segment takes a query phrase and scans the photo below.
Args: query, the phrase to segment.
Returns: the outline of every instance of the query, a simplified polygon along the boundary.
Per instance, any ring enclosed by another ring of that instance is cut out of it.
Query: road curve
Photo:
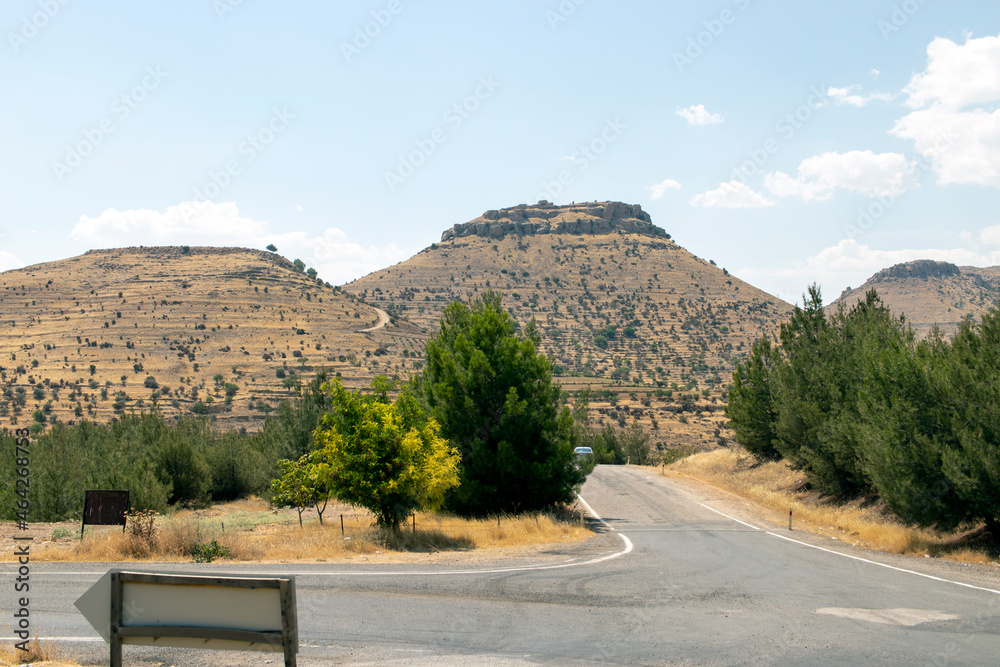
[[[585,543],[551,548],[544,557],[569,567],[541,569],[533,562],[516,562],[497,567],[335,565],[211,567],[199,570],[296,573],[300,633],[300,665],[363,664],[467,665],[600,664],[740,665],[745,664],[843,665],[868,664],[996,664],[996,648],[1000,643],[1000,592],[1000,577],[989,568],[874,554],[804,534],[769,528],[718,492],[630,467],[600,466],[581,491],[584,499],[607,523],[599,536]],[[109,565],[35,564],[36,622],[58,636],[95,637],[71,604]],[[128,664],[264,665],[264,656],[127,647]],[[66,642],[66,647],[83,660],[108,661],[102,642]],[[622,550],[622,535],[635,546],[628,554],[598,560]]]
[[[390,319],[388,314],[383,310],[373,306],[370,306],[376,311],[378,318],[378,323],[374,326],[369,328],[358,330],[359,333],[363,333],[372,332],[384,328]]]

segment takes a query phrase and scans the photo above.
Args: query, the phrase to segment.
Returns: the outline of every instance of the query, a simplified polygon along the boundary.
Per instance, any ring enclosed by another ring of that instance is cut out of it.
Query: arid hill
[[[736,363],[761,334],[773,335],[792,307],[681,248],[637,206],[609,201],[557,206],[542,202],[493,211],[444,232],[442,240],[406,261],[345,285],[343,289],[389,312],[398,323],[404,319],[430,333],[436,331],[443,307],[456,298],[466,300],[489,288],[503,292],[505,306],[522,326],[535,317],[543,335],[543,350],[550,358],[564,387],[573,392],[590,385],[593,421],[627,424],[635,419],[659,432],[657,438],[669,444],[707,445],[717,440],[724,392]]]
[[[544,202],[490,211],[475,220],[449,228],[438,242],[401,264],[378,271],[341,288],[321,284],[276,253],[236,248],[164,247],[94,250],[78,257],[0,273],[0,419],[4,425],[50,424],[87,418],[104,421],[124,411],[157,408],[167,416],[205,412],[231,428],[257,429],[266,415],[321,368],[342,377],[347,387],[363,387],[378,373],[402,379],[422,368],[424,343],[438,328],[442,309],[454,298],[466,300],[487,289],[501,290],[511,314],[522,326],[535,316],[544,337],[543,344],[564,387],[573,394],[590,386],[592,420],[597,423],[643,423],[664,444],[706,447],[724,439],[723,398],[733,367],[761,334],[773,335],[792,307],[680,248],[640,207],[609,201],[556,206]],[[379,309],[389,312],[385,324]]]
[[[986,311],[997,306],[1000,295],[1000,267],[981,268],[973,267],[959,267],[951,263],[928,260],[916,260],[879,271],[859,288],[845,290],[831,307],[841,304],[846,308],[863,299],[868,290],[875,289],[884,303],[897,315],[903,314],[919,336],[926,336],[935,324],[947,335],[953,334],[966,315],[978,319]]]
[[[350,296],[310,278],[278,254],[247,249],[198,247],[143,247],[90,251],[78,257],[0,273],[0,383],[0,420],[5,424],[33,424],[38,409],[47,424],[56,419],[68,422],[84,417],[103,421],[122,411],[148,409],[155,403],[166,416],[203,410],[235,425],[255,428],[263,416],[322,365],[343,376],[347,384],[360,385],[370,380],[372,359],[382,348],[375,333],[357,333],[378,323],[377,312]]]

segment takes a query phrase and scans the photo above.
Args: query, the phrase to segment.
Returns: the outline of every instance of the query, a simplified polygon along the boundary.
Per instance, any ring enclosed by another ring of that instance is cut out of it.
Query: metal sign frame
[[[111,571],[110,667],[122,667],[122,641],[131,638],[163,638],[212,639],[242,642],[282,648],[285,667],[295,667],[298,642],[294,577],[277,577],[269,578],[158,574],[124,571]],[[228,628],[173,626],[125,626],[123,618],[123,586],[127,583],[135,583],[177,586],[205,586],[256,589],[277,589],[280,601],[281,629],[273,631],[251,631]]]
[[[81,540],[83,536],[86,525],[121,525],[124,533],[126,529],[126,514],[129,509],[130,490],[86,490],[81,529]]]

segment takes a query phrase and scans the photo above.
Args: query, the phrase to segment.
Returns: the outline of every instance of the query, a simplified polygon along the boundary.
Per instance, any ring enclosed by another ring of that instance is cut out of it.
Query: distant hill
[[[77,257],[0,273],[0,425],[107,420],[123,412],[158,408],[166,417],[204,411],[227,427],[255,430],[275,407],[322,368],[341,377],[348,388],[365,387],[376,373],[403,379],[422,368],[424,343],[437,331],[442,310],[454,298],[466,300],[488,288],[503,291],[506,306],[521,326],[535,316],[544,337],[543,347],[564,387],[573,395],[590,386],[593,423],[625,425],[636,419],[665,444],[710,447],[728,436],[722,415],[724,396],[734,366],[760,335],[773,335],[792,307],[683,249],[638,206],[609,201],[558,206],[542,203],[488,211],[474,220],[449,227],[438,242],[408,260],[338,288],[321,284],[276,253],[237,248],[149,247],[94,250]]]
[[[397,323],[404,319],[429,333],[436,332],[443,307],[455,298],[466,300],[487,289],[503,291],[505,306],[522,326],[535,316],[543,335],[543,351],[549,356],[565,388],[573,392],[589,385],[599,395],[591,399],[595,423],[626,423],[636,419],[658,431],[659,439],[669,443],[705,446],[714,441],[721,421],[722,398],[736,363],[761,334],[773,335],[792,307],[678,246],[640,207],[616,202],[595,202],[558,206],[543,202],[494,210],[445,231],[440,241],[410,259],[345,285],[343,289],[389,312]],[[679,412],[696,404],[707,412],[701,418]]]
[[[365,365],[379,349],[377,334],[356,332],[379,322],[376,310],[308,277],[286,259],[270,252],[233,248],[191,247],[143,247],[90,251],[81,256],[0,273],[0,424],[31,424],[35,410],[44,410],[47,424],[54,418],[68,423],[83,417],[103,421],[122,411],[150,409],[155,403],[166,416],[188,413],[203,406],[220,420],[254,428],[280,400],[293,395],[297,375],[304,382],[320,365],[342,374],[349,385],[365,384],[373,372]]]
[[[891,267],[878,272],[857,289],[846,289],[831,307],[841,304],[848,308],[859,300],[863,299],[868,290],[875,289],[884,303],[897,315],[904,314],[919,336],[926,336],[936,324],[947,334],[953,334],[962,320],[969,315],[978,319],[983,313],[996,306],[1000,297],[1000,267],[981,268],[973,267],[959,267],[951,263],[928,260],[917,260]]]

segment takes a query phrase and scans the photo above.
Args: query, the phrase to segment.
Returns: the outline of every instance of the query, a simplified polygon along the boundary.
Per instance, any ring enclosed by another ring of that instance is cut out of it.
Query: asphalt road
[[[584,486],[582,496],[607,523],[601,535],[585,543],[552,549],[540,561],[495,563],[466,567],[451,565],[338,565],[226,567],[183,565],[182,570],[295,573],[300,637],[299,664],[531,665],[535,664],[824,665],[991,665],[1000,663],[1000,574],[993,568],[870,553],[824,538],[768,527],[723,494],[633,468],[599,467]],[[96,635],[71,605],[109,565],[35,564],[32,617],[47,636],[92,638]],[[280,656],[125,647],[125,665],[280,665]],[[107,650],[102,642],[61,640],[81,663],[107,664]],[[9,579],[9,564],[0,567]]]

